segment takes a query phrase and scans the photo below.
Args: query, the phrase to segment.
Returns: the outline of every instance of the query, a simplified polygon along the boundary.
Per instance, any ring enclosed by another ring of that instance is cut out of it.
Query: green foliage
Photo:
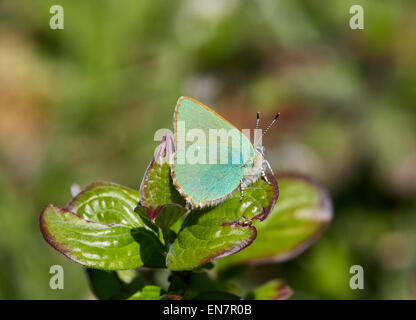
[[[268,282],[257,288],[247,295],[246,299],[261,300],[281,300],[286,299],[291,296],[293,292],[289,286],[283,281],[279,280],[272,280]]]
[[[145,286],[130,297],[129,296],[128,300],[160,300],[161,292],[161,288],[157,286]]]
[[[0,218],[2,225],[0,237],[0,299],[84,299],[91,298],[82,268],[46,245],[35,222],[43,206],[50,202],[64,206],[70,196],[68,186],[75,182],[84,187],[97,178],[120,183],[137,189],[138,180],[145,171],[154,150],[154,134],[157,129],[171,127],[174,104],[179,94],[199,97],[239,127],[252,128],[256,111],[261,112],[263,126],[280,110],[282,122],[264,137],[268,159],[275,172],[295,171],[316,177],[329,189],[336,213],[330,227],[321,240],[296,259],[283,264],[247,266],[250,276],[235,278],[244,288],[250,278],[254,288],[270,279],[283,278],[294,288],[294,299],[413,299],[411,286],[416,266],[414,233],[416,228],[416,176],[414,168],[416,161],[416,89],[416,2],[412,0],[323,1],[309,0],[211,1],[208,8],[192,1],[133,0],[96,2],[67,0],[17,1],[0,1],[0,110]],[[366,290],[350,290],[348,286],[348,268],[357,262],[365,268]],[[57,263],[65,269],[65,290],[50,290],[48,269]],[[349,30],[350,6],[354,4],[362,4],[365,14],[365,30]],[[50,6],[61,3],[65,11],[65,30],[52,30],[49,26]],[[166,289],[166,278],[157,272],[152,276],[140,270]],[[228,257],[214,261],[216,265]]]
[[[164,135],[160,144],[156,150],[154,157],[147,169],[140,187],[140,204],[149,208],[153,208],[155,210],[161,206],[174,203],[184,206],[185,202],[173,185],[170,171],[169,161],[173,153],[173,142],[170,134]]]
[[[119,224],[131,227],[142,227],[143,223],[139,217],[134,213],[134,209],[139,201],[139,194],[137,191],[111,183],[98,182],[87,187],[84,191],[80,193],[71,201],[67,207],[68,210],[74,212],[80,217],[87,220],[97,222],[104,224]]]
[[[51,205],[49,205],[43,211],[40,217],[41,230],[46,241],[63,254],[69,258],[83,265],[88,267],[106,270],[121,270],[135,268],[142,266],[159,267],[164,266],[163,251],[163,246],[155,235],[144,227],[134,228],[116,224],[110,224],[106,225],[101,223],[86,220],[81,218],[71,211]]]
[[[87,268],[86,270],[90,283],[90,287],[97,298],[102,300],[115,299],[126,299],[139,292],[144,288],[146,284],[143,279],[132,270],[120,271],[107,271]],[[129,273],[126,278],[126,272]]]
[[[270,217],[265,222],[253,224],[258,228],[258,235],[255,242],[245,250],[222,261],[223,264],[243,263],[254,264],[258,264],[278,262],[290,259],[303,251],[325,230],[332,218],[332,205],[328,194],[319,184],[309,178],[299,175],[282,175],[278,177],[280,191],[278,205],[274,208]]]
[[[277,183],[270,185],[261,179],[245,190],[244,196],[241,202],[239,193],[235,193],[232,198],[221,204],[215,207],[190,212],[184,222],[177,238],[172,245],[169,250],[167,258],[167,266],[172,270],[191,270],[201,266],[209,261],[238,252],[252,243],[255,238],[257,233],[256,229],[252,224],[255,219],[263,220],[269,214],[277,199]],[[269,176],[270,180],[274,182],[274,177]]]
[[[255,260],[275,260],[282,256],[287,258],[303,249],[329,222],[332,213],[329,199],[323,189],[304,177],[288,176],[281,178],[281,205],[274,209],[279,193],[276,177],[269,175],[267,183],[263,178],[245,189],[242,201],[237,191],[230,199],[214,207],[193,210],[183,206],[184,202],[172,184],[169,166],[166,161],[172,154],[170,147],[170,137],[165,135],[144,176],[140,189],[142,193],[111,183],[98,182],[91,185],[74,197],[66,208],[49,205],[41,212],[40,225],[43,236],[50,245],[70,259],[91,269],[87,269],[91,286],[96,296],[101,299],[127,299],[140,300],[179,297],[185,299],[240,299],[241,293],[229,283],[220,281],[209,276],[206,271],[214,266],[208,262],[227,256],[238,258],[231,261],[235,264]],[[148,285],[137,275],[125,280],[120,278],[119,270],[134,269],[141,267],[167,268],[171,271],[170,284],[166,292],[152,283]],[[255,290],[246,297],[256,299],[270,299],[287,298],[292,291],[284,282],[273,281]],[[251,246],[258,233],[258,243]]]

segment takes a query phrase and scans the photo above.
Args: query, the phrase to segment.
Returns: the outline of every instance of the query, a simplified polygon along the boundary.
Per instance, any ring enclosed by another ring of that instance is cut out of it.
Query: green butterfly
[[[267,182],[266,169],[272,170],[269,163],[264,156],[264,147],[258,142],[262,139],[255,139],[254,146],[250,141],[240,130],[214,111],[197,100],[187,97],[180,97],[175,108],[173,125],[175,133],[174,141],[175,145],[175,154],[171,166],[171,171],[173,182],[179,192],[193,208],[200,208],[217,205],[229,198],[240,188],[242,200],[244,189],[255,182],[262,176]],[[276,120],[279,115],[278,113],[272,122],[263,134],[264,135]],[[257,129],[259,122],[259,114],[257,114]],[[226,138],[219,141],[225,134]]]

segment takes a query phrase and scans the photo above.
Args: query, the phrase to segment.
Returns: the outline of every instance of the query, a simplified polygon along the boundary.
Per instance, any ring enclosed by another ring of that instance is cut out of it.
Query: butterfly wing
[[[243,165],[249,165],[254,153],[254,149],[250,141],[235,127],[211,109],[191,98],[182,97],[178,101],[175,111],[174,120],[176,153],[172,169],[173,182],[182,195],[195,207],[202,207],[217,204],[231,195],[237,189],[244,174]],[[223,140],[211,139],[212,130],[224,130],[228,135],[228,139]],[[205,137],[205,140],[189,141],[189,135]],[[198,155],[197,160],[194,154]]]
[[[184,197],[195,207],[203,207],[209,205],[213,205],[228,197],[239,186],[240,180],[243,177],[244,171],[240,164],[233,164],[231,160],[229,164],[205,164],[201,163],[187,164],[174,163],[173,179],[175,184]],[[179,157],[181,153],[188,153],[192,151],[191,148],[198,147],[200,152],[208,152],[206,145],[200,144],[187,146],[187,147],[179,151]],[[230,160],[234,154],[240,154],[239,151],[228,146],[223,145],[219,146],[220,152],[227,152]]]

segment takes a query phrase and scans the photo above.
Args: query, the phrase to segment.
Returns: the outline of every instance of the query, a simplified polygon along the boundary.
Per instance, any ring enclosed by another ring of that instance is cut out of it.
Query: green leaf
[[[122,292],[123,288],[122,284],[119,279],[115,271],[107,271],[95,269],[88,268],[86,269],[92,291],[97,298],[101,300],[105,300],[110,299],[115,296],[120,294]]]
[[[128,298],[128,300],[159,300],[160,298],[161,292],[161,288],[157,286],[149,285],[150,286],[146,286],[141,290],[137,291],[135,294]]]
[[[238,293],[234,285],[225,282],[214,277],[205,270],[199,269],[197,272],[189,271],[172,272],[170,278],[170,284],[168,291],[170,295],[178,296],[185,300],[204,300],[208,299],[229,300],[242,299],[235,294]]]
[[[181,205],[185,205],[185,201],[173,185],[170,173],[170,167],[169,162],[171,159],[173,152],[173,142],[170,135],[166,134],[163,138],[155,153],[154,157],[148,167],[145,174],[140,187],[140,201],[142,206],[154,208],[167,204],[176,203]]]
[[[139,215],[144,224],[156,234],[159,234],[159,230],[158,228],[151,219],[155,212],[156,211],[151,208],[140,206],[140,205],[135,208],[135,212]]]
[[[163,246],[154,234],[150,231],[142,227],[132,229],[124,225],[107,225],[100,223],[85,220],[69,210],[52,205],[48,205],[42,212],[40,218],[40,223],[41,231],[46,241],[53,247],[72,260],[88,267],[107,270],[119,270],[136,268],[145,265],[151,267],[164,267]]]
[[[255,241],[251,246],[235,255],[227,257],[221,261],[219,267],[237,263],[242,263],[257,264],[279,262],[289,259],[301,253],[317,239],[327,227],[332,218],[332,207],[329,195],[326,190],[312,179],[301,175],[290,175],[289,174],[279,176],[279,200],[268,219],[264,222],[255,224],[258,230],[258,235]]]
[[[162,208],[160,213],[155,220],[155,224],[161,228],[163,232],[167,232],[172,229],[174,232],[178,232],[182,224],[185,213],[189,210],[181,206],[174,204],[169,204],[171,205],[166,205]]]
[[[290,297],[293,293],[292,289],[287,285],[287,283],[281,280],[272,280],[259,287],[249,294],[245,299],[252,300],[284,300]]]
[[[238,252],[253,242],[256,236],[256,229],[252,224],[254,220],[264,220],[270,212],[276,202],[278,193],[277,181],[273,176],[269,176],[270,186],[262,178],[246,189],[242,202],[238,192],[233,195],[230,199],[215,207],[190,212],[186,218],[176,240],[170,247],[167,258],[167,265],[172,270],[191,270],[199,267],[210,261]]]
[[[144,207],[138,206],[135,210],[139,215],[142,219],[144,223],[148,226],[157,234],[162,233],[162,237],[165,244],[169,244],[175,239],[176,235],[180,228],[184,219],[185,214],[187,213],[188,209],[176,204],[166,204],[159,207],[155,209]]]
[[[169,244],[173,242],[176,237],[176,235],[180,228],[184,220],[185,215],[188,210],[181,206],[174,204],[164,205],[160,212],[155,220],[155,224],[159,227],[163,235],[164,243]]]
[[[91,288],[96,297],[101,300],[114,299],[126,299],[145,286],[143,281],[134,270],[116,271],[107,271],[89,268],[86,269]],[[122,274],[126,272],[133,274],[126,277]]]
[[[139,202],[139,192],[116,184],[103,182],[96,182],[89,186],[75,197],[67,206],[68,210],[87,220],[107,224],[118,224],[131,227],[142,227],[143,223],[134,210]]]

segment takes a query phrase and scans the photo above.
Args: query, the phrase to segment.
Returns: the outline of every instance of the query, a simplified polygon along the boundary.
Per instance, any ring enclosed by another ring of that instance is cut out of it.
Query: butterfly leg
[[[265,162],[268,168],[272,174],[273,176],[274,174],[274,173],[269,162],[266,160],[265,161]]]
[[[240,181],[240,202],[242,201],[243,197],[243,196],[244,191],[248,185],[247,184],[247,180],[245,178],[241,178]]]
[[[193,208],[192,204],[187,201],[186,200],[185,207],[187,210],[192,210]]]
[[[266,160],[264,160],[263,163],[263,169],[261,173],[262,176],[266,182],[270,185],[270,183],[267,178],[266,171],[265,173],[266,169],[265,171],[266,168],[270,170],[271,174],[274,175],[274,174],[269,162]]]
[[[263,171],[261,172],[262,176],[266,182],[266,183],[270,185],[270,183],[265,172],[266,171]]]

